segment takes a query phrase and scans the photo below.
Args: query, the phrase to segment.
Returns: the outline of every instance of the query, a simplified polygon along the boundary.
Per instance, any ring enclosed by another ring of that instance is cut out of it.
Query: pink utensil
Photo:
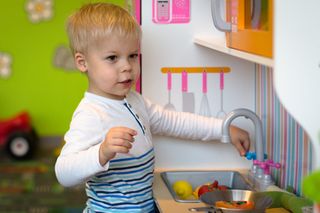
[[[194,107],[195,103],[194,98],[194,94],[190,92],[188,92],[188,73],[185,71],[183,71],[181,75],[182,75],[182,108],[183,112],[188,112],[193,113],[195,112]]]
[[[202,93],[203,93],[200,105],[199,115],[210,117],[211,115],[211,113],[209,103],[207,96],[207,72],[204,70],[202,74]]]
[[[176,110],[174,106],[171,102],[171,96],[172,80],[172,75],[170,71],[168,71],[167,74],[167,82],[168,98],[168,103],[163,107],[167,110],[175,111]]]

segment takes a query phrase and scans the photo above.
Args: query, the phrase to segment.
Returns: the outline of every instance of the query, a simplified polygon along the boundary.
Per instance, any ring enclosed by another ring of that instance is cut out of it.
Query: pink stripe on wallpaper
[[[255,107],[256,112],[261,119],[263,126],[265,149],[268,155],[268,158],[280,163],[282,166],[280,170],[273,169],[272,174],[278,186],[285,189],[290,189],[298,195],[302,194],[301,189],[302,179],[312,171],[312,156],[311,143],[307,135],[301,127],[285,109],[281,104],[274,90],[273,83],[273,71],[271,68],[256,64],[255,67],[255,77],[256,95]]]

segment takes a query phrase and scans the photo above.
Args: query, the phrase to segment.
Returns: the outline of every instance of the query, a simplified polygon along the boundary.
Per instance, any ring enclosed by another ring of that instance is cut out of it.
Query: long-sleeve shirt
[[[132,91],[122,100],[116,100],[110,99],[86,92],[84,97],[79,104],[73,115],[69,130],[65,135],[65,144],[57,161],[55,167],[56,175],[59,182],[65,186],[72,186],[86,182],[86,191],[88,198],[86,211],[90,212],[92,211],[105,212],[153,212],[152,184],[153,180],[154,154],[152,140],[152,134],[171,136],[187,139],[208,141],[212,140],[219,139],[221,135],[222,120],[200,116],[190,113],[171,111],[164,110],[162,106],[154,104],[137,93]],[[128,154],[117,153],[114,159],[110,160],[106,165],[101,166],[99,162],[99,148],[110,128],[119,126],[123,126],[134,129],[137,131],[133,145]]]

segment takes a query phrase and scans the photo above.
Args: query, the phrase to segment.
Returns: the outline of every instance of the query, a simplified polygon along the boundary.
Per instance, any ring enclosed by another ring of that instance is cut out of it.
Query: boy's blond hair
[[[85,53],[89,45],[93,44],[103,37],[112,35],[129,37],[133,36],[140,40],[141,36],[141,30],[140,26],[136,21],[134,17],[127,11],[120,7],[112,4],[106,3],[94,3],[85,5],[72,15],[68,18],[67,25],[67,31],[69,39],[71,49],[73,54],[77,52]]]

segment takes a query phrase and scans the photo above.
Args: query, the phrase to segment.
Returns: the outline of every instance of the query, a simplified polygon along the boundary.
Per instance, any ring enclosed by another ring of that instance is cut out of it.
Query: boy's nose
[[[121,68],[121,72],[131,71],[131,67],[132,67],[128,60],[124,60],[124,61]]]

